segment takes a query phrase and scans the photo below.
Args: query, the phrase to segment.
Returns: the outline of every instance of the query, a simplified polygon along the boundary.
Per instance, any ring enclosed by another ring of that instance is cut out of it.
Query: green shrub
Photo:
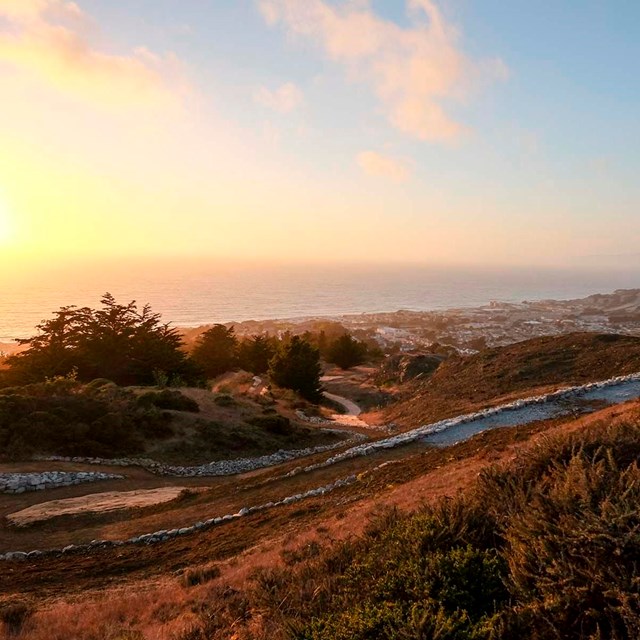
[[[267,414],[269,415],[256,416],[249,421],[252,425],[256,426],[270,433],[278,435],[289,435],[292,431],[292,426],[290,420],[285,416],[274,414]]]
[[[229,394],[225,393],[221,393],[214,398],[214,402],[217,406],[222,407],[228,407],[235,406],[237,403],[233,397]]]
[[[149,391],[144,393],[138,397],[138,404],[143,407],[155,407],[160,409],[191,412],[196,413],[200,411],[198,403],[194,400],[186,396],[177,390],[164,389],[160,391]]]
[[[135,454],[143,451],[143,438],[171,435],[170,418],[153,407],[149,409],[139,405],[134,395],[127,391],[111,385],[84,385],[74,382],[56,380],[12,389],[10,393],[0,394],[0,450],[5,456],[16,459],[25,458],[34,454],[107,457]]]

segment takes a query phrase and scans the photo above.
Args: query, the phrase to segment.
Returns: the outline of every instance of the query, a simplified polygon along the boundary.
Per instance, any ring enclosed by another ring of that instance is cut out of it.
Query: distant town
[[[428,350],[435,345],[455,347],[460,353],[472,353],[486,347],[503,346],[530,338],[579,332],[599,332],[640,336],[640,289],[628,289],[571,300],[549,300],[515,303],[493,302],[479,307],[427,312],[404,310],[394,312],[353,314],[320,318],[314,317],[232,323],[238,335],[268,333],[316,331],[326,323],[337,323],[355,335],[376,340],[384,352],[397,351]],[[187,331],[187,335],[200,332],[201,328]]]

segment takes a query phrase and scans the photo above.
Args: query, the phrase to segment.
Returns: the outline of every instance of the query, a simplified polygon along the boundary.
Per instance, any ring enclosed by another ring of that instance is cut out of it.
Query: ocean
[[[198,326],[207,323],[308,316],[332,316],[355,313],[396,311],[401,309],[430,310],[478,306],[494,300],[508,302],[548,299],[571,299],[622,288],[640,288],[640,270],[539,269],[485,269],[465,267],[373,266],[234,265],[176,261],[169,263],[102,264],[84,268],[47,269],[40,272],[0,274],[0,342],[33,335],[35,325],[63,305],[96,306],[102,294],[109,291],[120,301],[148,303],[167,320],[178,326]]]

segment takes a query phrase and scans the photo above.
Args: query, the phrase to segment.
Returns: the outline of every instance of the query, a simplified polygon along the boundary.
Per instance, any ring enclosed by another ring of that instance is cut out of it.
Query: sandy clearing
[[[124,492],[106,492],[65,499],[49,501],[31,506],[7,516],[7,520],[12,524],[18,526],[26,526],[60,516],[110,512],[124,509],[145,507],[165,503],[177,498],[186,488],[178,486],[172,486],[146,490],[139,490]]]

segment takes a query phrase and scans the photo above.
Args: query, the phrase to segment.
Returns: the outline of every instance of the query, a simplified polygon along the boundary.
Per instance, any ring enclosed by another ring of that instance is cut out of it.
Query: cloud
[[[361,169],[367,174],[371,176],[387,178],[395,182],[403,182],[409,179],[411,171],[410,167],[406,161],[373,151],[363,151],[357,157],[357,162]]]
[[[407,7],[412,26],[404,28],[375,14],[368,0],[351,0],[336,6],[323,0],[257,0],[265,21],[271,26],[283,25],[291,36],[310,40],[331,59],[345,66],[349,77],[364,81],[370,85],[383,107],[387,118],[394,127],[407,134],[425,141],[451,141],[463,135],[466,127],[448,113],[447,102],[460,100],[481,82],[503,79],[507,76],[506,64],[499,60],[474,61],[463,52],[459,44],[459,34],[446,20],[433,0],[407,0]]]
[[[304,94],[294,83],[287,83],[274,90],[270,90],[262,85],[255,93],[253,98],[257,103],[272,110],[282,113],[289,113],[300,107],[304,101]]]
[[[115,55],[97,50],[90,40],[90,19],[76,3],[63,0],[0,0],[0,18],[4,19],[5,26],[0,28],[0,65],[73,96],[107,105],[120,105],[147,104],[151,102],[173,102],[182,89],[186,88],[179,62],[173,54],[159,56],[143,48],[137,49],[125,55]]]

